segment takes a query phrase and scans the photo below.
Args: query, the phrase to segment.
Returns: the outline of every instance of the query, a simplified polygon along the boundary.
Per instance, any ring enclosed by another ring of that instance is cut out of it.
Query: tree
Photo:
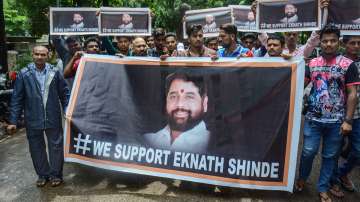
[[[5,22],[3,9],[4,3],[3,5],[3,0],[1,0],[0,3],[0,40],[0,73],[6,73],[7,71],[7,51],[6,44],[5,27]]]

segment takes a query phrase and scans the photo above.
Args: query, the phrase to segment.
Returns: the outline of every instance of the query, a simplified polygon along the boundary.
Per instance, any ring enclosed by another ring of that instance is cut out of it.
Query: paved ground
[[[0,140],[0,201],[54,201],[58,202],[69,201],[124,201],[128,202],[133,201],[242,201],[246,202],[255,201],[300,201],[318,201],[318,198],[315,186],[319,168],[319,159],[317,158],[315,162],[314,169],[306,189],[301,193],[290,194],[290,193],[274,191],[263,191],[240,189],[226,189],[221,191],[210,186],[194,186],[185,185],[180,181],[160,178],[132,175],[116,172],[98,169],[71,163],[66,163],[64,167],[64,178],[66,183],[60,187],[54,188],[48,186],[43,188],[37,188],[34,184],[36,177],[30,157],[26,138],[24,130],[20,130],[16,135],[6,139]],[[360,192],[355,193],[347,193],[344,199],[334,201],[360,201]],[[352,178],[357,185],[360,185],[360,170],[358,169],[352,174]]]

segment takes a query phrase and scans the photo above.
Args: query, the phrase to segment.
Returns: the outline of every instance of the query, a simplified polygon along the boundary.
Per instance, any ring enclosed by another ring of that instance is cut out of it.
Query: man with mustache
[[[158,148],[189,152],[202,153],[206,151],[210,137],[210,133],[207,129],[204,121],[203,120],[208,107],[208,99],[206,87],[203,76],[196,76],[179,73],[175,73],[169,75],[166,79],[166,115],[168,123],[164,128],[157,132],[145,134],[145,138],[150,145]]]

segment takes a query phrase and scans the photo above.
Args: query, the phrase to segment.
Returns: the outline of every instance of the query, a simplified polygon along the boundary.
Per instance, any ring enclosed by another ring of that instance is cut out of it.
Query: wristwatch
[[[354,124],[353,123],[353,120],[351,119],[345,118],[344,121],[345,122],[350,125]]]

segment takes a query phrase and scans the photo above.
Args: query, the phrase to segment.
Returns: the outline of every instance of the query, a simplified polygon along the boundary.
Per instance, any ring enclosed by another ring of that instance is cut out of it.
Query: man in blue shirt
[[[37,187],[43,187],[49,179],[53,187],[62,184],[63,154],[62,120],[61,113],[60,104],[64,111],[68,103],[69,94],[69,90],[61,73],[51,65],[46,62],[48,58],[48,49],[43,46],[34,46],[32,56],[34,61],[20,71],[17,77],[15,84],[11,102],[9,123],[7,130],[12,134],[16,129],[16,125],[20,116],[24,109],[26,132],[31,156],[35,170],[38,176],[36,183]],[[48,146],[49,162],[44,139],[44,132],[47,137]]]
[[[239,44],[237,44],[237,28],[234,24],[228,23],[224,24],[223,23],[220,27],[219,36],[219,40],[223,48],[219,49],[217,52],[218,57],[238,57],[236,58],[243,57],[252,57],[253,55],[251,51],[247,48],[246,48]]]

